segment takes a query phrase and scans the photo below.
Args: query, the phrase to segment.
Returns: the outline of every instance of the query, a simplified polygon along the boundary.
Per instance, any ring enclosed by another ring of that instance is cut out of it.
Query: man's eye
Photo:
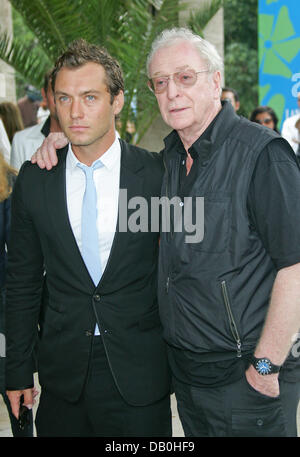
[[[60,102],[64,102],[68,101],[69,98],[66,96],[60,96],[59,99]]]
[[[94,101],[95,100],[95,96],[93,95],[87,95],[86,98],[87,101]]]
[[[159,79],[155,81],[156,86],[159,86],[157,87],[164,85],[166,81],[166,79]]]
[[[188,81],[194,78],[193,77],[191,74],[187,73],[181,73],[179,76],[180,80],[183,81]]]

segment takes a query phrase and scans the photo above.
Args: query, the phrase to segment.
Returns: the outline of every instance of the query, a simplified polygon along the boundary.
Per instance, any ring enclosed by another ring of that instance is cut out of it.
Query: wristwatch
[[[251,363],[259,374],[262,375],[267,375],[279,372],[281,367],[272,363],[269,359],[265,357],[261,358],[257,358],[253,355],[251,358]]]

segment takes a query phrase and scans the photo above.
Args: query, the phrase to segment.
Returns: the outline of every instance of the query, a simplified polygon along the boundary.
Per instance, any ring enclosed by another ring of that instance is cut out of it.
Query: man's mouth
[[[87,126],[79,125],[72,125],[68,127],[70,128],[69,129],[73,132],[82,132],[89,128]]]
[[[169,111],[172,113],[178,113],[182,112],[186,110],[186,108],[171,108]]]

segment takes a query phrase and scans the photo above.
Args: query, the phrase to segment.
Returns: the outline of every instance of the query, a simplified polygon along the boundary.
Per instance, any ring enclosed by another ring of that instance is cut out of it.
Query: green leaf
[[[264,73],[274,75],[279,75],[284,77],[289,78],[293,75],[291,71],[283,61],[271,50],[266,52],[266,53],[263,70]]]
[[[300,38],[295,38],[297,39],[292,39],[284,42],[282,43],[275,43],[273,46],[274,51],[275,51],[283,58],[287,61],[290,62],[294,59],[299,52],[300,48]]]
[[[10,65],[18,72],[25,76],[31,83],[37,87],[40,87],[44,77],[45,73],[51,69],[53,63],[45,54],[42,60],[37,48],[29,49],[27,45],[20,40],[15,38],[13,42],[7,34],[2,34],[0,37],[0,58]]]
[[[13,7],[25,24],[31,34],[16,35],[11,39],[4,35],[0,35],[0,57],[13,67],[33,85],[40,87],[44,75],[53,64],[57,57],[67,46],[72,41],[81,37],[92,43],[105,46],[113,56],[117,58],[123,68],[125,83],[125,105],[120,115],[121,125],[121,136],[125,134],[126,128],[129,121],[134,122],[136,130],[135,141],[139,141],[145,133],[158,112],[156,99],[147,87],[146,60],[153,40],[163,29],[178,26],[178,14],[183,5],[179,6],[179,0],[9,0]],[[213,0],[212,5],[205,5],[199,12],[195,11],[190,21],[191,26],[195,31],[199,26],[204,27],[209,20],[215,13],[222,2],[218,0]]]
[[[259,14],[258,20],[259,22],[259,26],[260,36],[263,37],[264,40],[270,39],[272,33],[274,20],[274,16],[263,14]]]
[[[277,42],[289,38],[295,34],[295,31],[292,23],[289,17],[289,12],[287,7],[283,6],[279,12],[277,19],[277,20],[274,33],[272,36],[272,40],[273,42]]]

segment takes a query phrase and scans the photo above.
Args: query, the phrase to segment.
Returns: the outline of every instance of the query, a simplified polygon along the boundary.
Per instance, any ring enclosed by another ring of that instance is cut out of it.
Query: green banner
[[[281,127],[284,120],[297,112],[298,108],[297,103],[297,93],[300,92],[300,0],[259,0],[258,32],[259,52],[259,101],[260,105],[268,105],[274,109],[280,121],[278,126]]]

